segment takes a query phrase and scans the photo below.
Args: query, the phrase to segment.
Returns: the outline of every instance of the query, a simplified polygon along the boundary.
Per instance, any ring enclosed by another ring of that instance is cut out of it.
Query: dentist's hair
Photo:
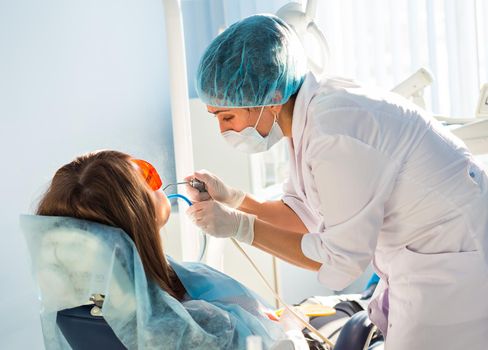
[[[184,287],[167,261],[164,254],[156,217],[156,208],[149,187],[130,161],[131,157],[126,154],[115,151],[99,151],[81,156],[63,166],[56,172],[48,189],[40,201],[37,211],[37,215],[56,216],[65,216],[88,220],[120,228],[129,235],[135,244],[147,275],[164,290],[180,301],[185,293]]]

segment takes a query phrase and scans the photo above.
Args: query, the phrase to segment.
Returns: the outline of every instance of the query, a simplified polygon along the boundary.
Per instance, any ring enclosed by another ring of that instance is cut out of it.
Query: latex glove
[[[205,183],[205,185],[207,192],[201,192],[187,184],[186,189],[189,198],[194,202],[198,202],[207,200],[211,198],[232,208],[236,208],[240,206],[245,197],[245,193],[238,189],[225,185],[223,181],[215,175],[205,170],[200,170],[191,175],[186,177],[184,181],[190,181],[193,177]]]
[[[254,226],[255,216],[250,214],[244,213],[212,200],[195,203],[187,209],[186,213],[190,217],[194,224],[208,234],[220,238],[233,237],[244,243],[251,244],[254,238]]]

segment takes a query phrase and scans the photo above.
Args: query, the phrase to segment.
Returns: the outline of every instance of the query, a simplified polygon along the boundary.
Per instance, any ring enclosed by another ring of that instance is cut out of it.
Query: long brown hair
[[[120,228],[128,234],[136,246],[146,273],[154,281],[164,290],[179,300],[183,299],[184,288],[164,256],[156,218],[156,209],[151,194],[151,190],[137,170],[130,162],[130,155],[115,151],[100,151],[81,156],[60,168],[55,174],[50,186],[40,202],[37,211],[37,215],[56,216],[66,216],[93,221]]]

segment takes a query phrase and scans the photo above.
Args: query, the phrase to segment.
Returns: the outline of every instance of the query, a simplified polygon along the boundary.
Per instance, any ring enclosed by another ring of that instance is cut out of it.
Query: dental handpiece
[[[190,186],[191,186],[196,189],[200,192],[206,192],[206,190],[205,183],[195,178],[194,178],[189,181]]]
[[[188,184],[199,191],[200,192],[206,192],[205,183],[194,178],[189,181],[180,182],[168,184],[163,189],[164,192],[168,187],[172,186],[176,186],[182,184]]]

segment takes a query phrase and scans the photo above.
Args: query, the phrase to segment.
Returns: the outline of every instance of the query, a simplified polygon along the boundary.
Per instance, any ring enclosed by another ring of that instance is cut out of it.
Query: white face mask
[[[257,121],[254,127],[247,127],[239,132],[233,130],[229,130],[222,133],[222,135],[229,144],[238,150],[247,153],[257,153],[267,151],[284,136],[279,124],[278,126],[276,115],[275,116],[273,124],[267,136],[261,136],[256,128],[262,115],[265,106],[263,106]]]

